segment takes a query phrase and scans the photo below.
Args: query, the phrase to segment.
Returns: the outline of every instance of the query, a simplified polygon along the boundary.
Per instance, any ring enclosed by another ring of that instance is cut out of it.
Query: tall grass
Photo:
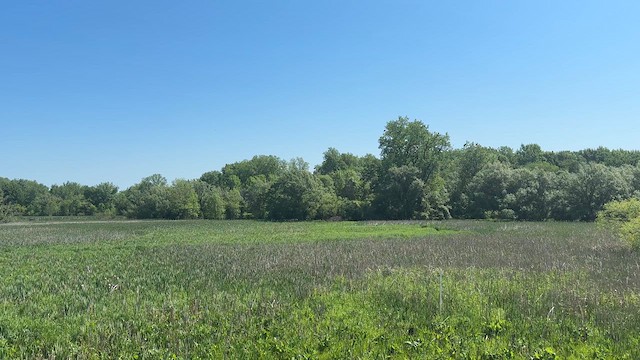
[[[138,222],[79,223],[0,226],[0,358],[265,358],[599,358],[639,358],[640,324],[640,257],[612,236],[587,223],[512,223],[469,221],[421,223],[273,223],[242,221]],[[441,309],[439,273],[443,272],[443,305]]]

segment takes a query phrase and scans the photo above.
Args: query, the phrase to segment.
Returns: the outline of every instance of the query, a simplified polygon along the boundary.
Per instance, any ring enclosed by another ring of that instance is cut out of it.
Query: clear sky
[[[71,181],[92,185],[109,180],[123,189],[156,172],[169,178],[197,178],[203,173],[262,153],[288,159],[301,156],[314,167],[328,147],[359,155],[379,153],[377,142],[387,122],[403,115],[426,122],[432,131],[450,134],[453,147],[461,147],[467,140],[494,147],[536,143],[546,150],[576,150],[599,146],[639,150],[640,128],[640,1],[515,1],[398,1],[293,0],[255,1],[178,1],[152,0],[66,1],[19,0],[3,1],[0,16],[0,177],[33,179],[48,185]]]

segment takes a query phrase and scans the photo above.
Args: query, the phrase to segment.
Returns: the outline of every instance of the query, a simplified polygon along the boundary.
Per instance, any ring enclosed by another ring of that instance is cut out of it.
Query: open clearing
[[[272,358],[519,358],[528,359],[579,358],[640,358],[640,256],[591,223],[546,223],[463,221],[429,222],[302,222],[280,223],[245,221],[86,221],[59,223],[49,221],[0,227],[0,358]]]

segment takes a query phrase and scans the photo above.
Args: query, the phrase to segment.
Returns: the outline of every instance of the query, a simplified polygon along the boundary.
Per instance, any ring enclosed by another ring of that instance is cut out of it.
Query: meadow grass
[[[280,223],[245,221],[155,221],[71,222],[59,223],[48,221],[0,226],[0,358],[82,359],[121,358],[306,358],[321,359],[364,358],[467,358],[471,359],[640,358],[640,256],[610,235],[588,223],[536,223],[469,221],[423,222],[302,222]]]

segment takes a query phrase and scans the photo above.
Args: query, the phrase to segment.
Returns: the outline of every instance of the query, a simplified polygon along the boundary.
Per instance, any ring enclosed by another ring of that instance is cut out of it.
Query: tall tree
[[[203,219],[225,219],[225,205],[221,189],[206,182],[198,180],[193,183],[193,185],[197,195],[200,206],[200,212]]]
[[[443,152],[450,149],[449,135],[443,135],[436,132],[430,132],[427,125],[420,121],[409,121],[409,117],[399,117],[397,120],[387,123],[385,130],[379,141],[379,146],[381,153],[384,168],[388,169],[394,166],[398,167],[403,166],[412,166],[418,169],[420,178],[425,182],[429,182],[437,173],[441,166],[442,156]]]
[[[85,190],[87,187],[75,182],[66,182],[61,185],[53,185],[51,188],[51,194],[60,198],[61,199],[59,212],[58,215],[68,216],[79,215],[93,215],[97,210],[95,206],[85,198]]]
[[[341,217],[345,219],[356,220],[361,220],[365,218],[369,215],[373,197],[372,187],[378,176],[379,170],[379,160],[370,154],[361,157],[348,153],[340,153],[336,148],[329,148],[324,154],[323,162],[316,167],[315,173],[320,175],[322,181],[324,175],[330,177],[331,181],[330,187],[325,180],[324,187],[336,194],[338,201],[338,212]]]
[[[5,197],[2,188],[0,188],[0,223],[9,221],[10,218],[12,214],[12,211],[9,205],[5,203]]]
[[[193,219],[198,217],[200,213],[200,204],[192,182],[186,180],[178,179],[173,182],[172,186],[168,188],[167,195],[167,211],[165,216],[170,219]]]
[[[115,208],[114,200],[116,195],[118,191],[118,187],[113,184],[109,182],[104,182],[95,186],[93,186],[84,188],[84,195],[87,200],[96,208],[98,212],[103,213],[110,213],[114,212]]]
[[[246,215],[256,219],[263,219],[266,215],[266,205],[267,197],[271,188],[273,181],[268,180],[265,175],[258,175],[256,176],[251,176],[244,187],[241,194],[244,200]]]
[[[232,185],[236,184],[242,186],[246,185],[250,178],[256,176],[264,176],[266,180],[271,181],[283,173],[286,167],[286,162],[276,156],[258,155],[260,156],[255,156],[251,159],[225,165],[222,170],[223,183],[225,182]]]
[[[447,175],[447,180],[450,185],[451,191],[450,198],[451,200],[452,214],[457,217],[463,217],[468,216],[467,212],[469,206],[468,185],[477,173],[490,163],[497,161],[498,156],[494,150],[487,148],[475,143],[468,142],[459,150],[452,151],[451,168]]]
[[[427,125],[417,120],[411,121],[406,117],[400,117],[396,120],[388,123],[382,136],[379,140],[379,146],[381,150],[382,172],[379,179],[377,203],[378,215],[405,218],[412,218],[420,214],[427,214],[432,213],[434,209],[427,207],[431,204],[424,200],[424,195],[431,191],[440,191],[437,197],[430,194],[432,198],[443,199],[446,195],[446,188],[434,184],[440,177],[439,173],[442,166],[444,152],[450,148],[449,137],[435,132],[430,132]]]
[[[289,165],[288,170],[273,183],[267,197],[266,205],[267,215],[269,219],[276,220],[307,220],[327,218],[337,214],[338,199],[334,193],[325,187],[321,179],[315,176],[308,171],[308,165],[300,159],[294,159]]]
[[[590,163],[581,166],[578,172],[569,177],[566,187],[567,200],[570,206],[572,218],[592,221],[596,219],[597,212],[601,210],[606,203],[610,201],[628,198],[631,194],[631,185],[626,177],[625,177],[621,168],[608,167],[599,163]]]
[[[537,163],[545,161],[544,153],[541,148],[538,144],[529,144],[525,145],[523,144],[515,153],[515,160],[517,165],[522,166],[529,164]]]
[[[13,212],[24,215],[40,215],[33,206],[35,199],[49,192],[48,187],[32,180],[19,179],[9,180],[10,179],[0,177],[0,189],[4,193],[5,203],[11,207]]]
[[[168,193],[168,187],[166,178],[159,174],[155,174],[142,179],[140,183],[134,185],[122,193],[125,199],[119,199],[118,204],[119,210],[122,214],[132,218],[162,218],[166,217],[169,206]]]
[[[472,179],[469,183],[467,188],[469,200],[469,205],[466,213],[469,218],[479,218],[490,217],[494,214],[498,214],[501,210],[505,209],[503,205],[505,198],[507,194],[513,171],[508,165],[500,162],[494,162],[482,168]]]

